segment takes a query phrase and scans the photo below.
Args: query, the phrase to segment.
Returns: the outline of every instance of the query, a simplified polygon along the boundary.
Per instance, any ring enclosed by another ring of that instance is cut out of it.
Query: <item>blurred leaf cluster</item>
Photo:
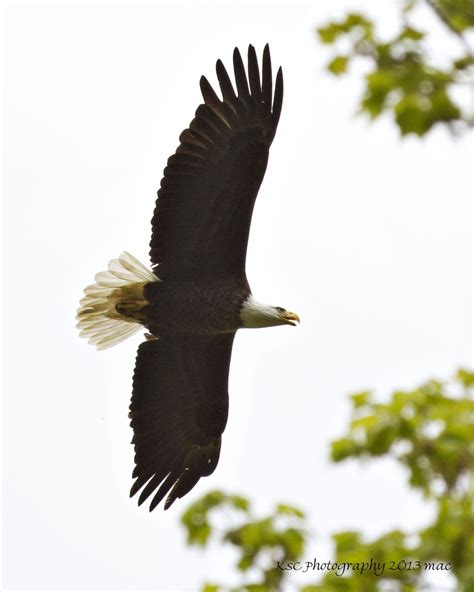
[[[182,524],[186,527],[188,544],[193,545],[204,546],[208,543],[211,533],[223,543],[231,544],[238,552],[236,570],[243,574],[249,573],[249,579],[244,577],[244,583],[234,589],[207,582],[202,588],[203,592],[219,592],[225,590],[256,592],[265,592],[279,589],[285,572],[275,569],[277,562],[283,560],[295,560],[303,555],[307,533],[303,530],[304,512],[287,504],[278,504],[270,515],[258,519],[252,515],[250,501],[240,496],[228,495],[218,490],[209,493],[189,507],[182,517]],[[233,516],[225,515],[229,522],[237,520],[237,526],[228,526],[219,535],[217,528],[211,526],[210,514],[227,511],[233,509]],[[251,582],[253,574],[257,574],[257,581]]]
[[[424,564],[451,565],[450,573],[456,577],[459,591],[474,591],[474,537],[474,373],[461,368],[450,382],[431,380],[412,391],[396,391],[385,403],[375,402],[371,392],[363,392],[352,395],[353,417],[346,435],[332,443],[331,455],[334,462],[340,462],[346,459],[392,457],[406,469],[410,485],[419,491],[436,505],[436,517],[433,524],[415,533],[405,533],[399,530],[394,530],[369,543],[364,543],[359,533],[344,532],[334,535],[337,562],[362,560],[371,556],[376,562],[412,561],[412,569],[404,568],[391,571],[388,578],[400,582],[394,590],[413,591],[420,589],[425,573]],[[367,572],[363,577],[352,576],[351,587],[341,588],[340,579],[330,574],[326,575],[319,586],[309,588],[303,592],[347,590],[364,592],[378,591],[381,579]]]
[[[416,532],[390,531],[371,541],[366,541],[362,532],[348,531],[335,533],[332,537],[335,548],[333,562],[340,564],[373,562],[386,565],[382,574],[370,568],[362,573],[348,569],[343,575],[327,570],[318,582],[308,582],[299,587],[300,592],[364,592],[434,590],[428,583],[442,571],[448,571],[456,579],[456,591],[471,592],[474,588],[474,528],[473,502],[474,482],[474,372],[460,369],[451,381],[431,380],[411,391],[396,391],[386,402],[377,402],[370,391],[351,395],[352,418],[346,434],[332,443],[331,456],[336,463],[349,459],[392,457],[406,469],[410,486],[423,494],[436,508],[436,516],[432,524]],[[182,516],[189,544],[205,547],[213,538],[231,546],[239,553],[234,574],[240,581],[237,586],[205,583],[202,592],[268,592],[289,589],[292,571],[277,569],[278,562],[306,562],[305,551],[310,529],[301,510],[288,505],[279,504],[271,514],[262,518],[253,516],[249,499],[220,492],[211,492],[196,502]],[[211,522],[211,513],[217,520],[217,524]]]
[[[452,492],[465,478],[474,465],[474,442],[473,438],[474,414],[474,401],[467,396],[472,375],[462,370],[457,373],[457,384],[467,391],[464,398],[452,398],[447,395],[448,384],[433,380],[412,391],[396,391],[387,403],[376,403],[370,391],[352,395],[354,414],[347,436],[332,443],[332,458],[335,462],[354,457],[374,457],[390,454],[408,470],[411,485],[422,490],[425,495],[430,496]]]
[[[346,73],[352,60],[366,60],[370,69],[365,78],[365,88],[359,109],[373,120],[385,112],[391,112],[402,135],[413,134],[424,137],[437,123],[444,123],[454,132],[460,133],[473,125],[472,104],[464,109],[454,97],[454,91],[464,86],[471,86],[471,104],[474,69],[474,56],[467,39],[467,33],[474,28],[474,2],[470,0],[406,0],[402,7],[398,32],[391,39],[381,39],[372,20],[359,13],[348,13],[342,20],[330,22],[318,28],[317,33],[322,44],[335,46],[337,52],[330,60],[327,66],[328,71],[337,76]],[[425,44],[427,33],[411,23],[413,10],[424,3],[441,22],[448,33],[458,41],[459,53],[446,67],[442,68],[433,64]],[[337,50],[342,42],[346,45],[345,51]]]

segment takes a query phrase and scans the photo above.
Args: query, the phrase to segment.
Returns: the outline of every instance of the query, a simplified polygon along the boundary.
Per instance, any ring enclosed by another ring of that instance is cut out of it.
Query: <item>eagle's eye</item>
[[[280,307],[275,307],[277,312],[281,313],[285,311],[286,310]]]

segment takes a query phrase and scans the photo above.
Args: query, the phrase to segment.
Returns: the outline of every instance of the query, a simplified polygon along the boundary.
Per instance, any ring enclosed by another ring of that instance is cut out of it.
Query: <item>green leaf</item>
[[[331,445],[331,457],[333,461],[338,462],[343,460],[351,456],[357,455],[358,449],[357,445],[353,441],[352,439],[346,437],[338,440],[333,441]]]
[[[462,32],[470,28],[474,27],[474,5],[471,0],[431,0],[431,4],[437,15],[449,26],[457,31]]]
[[[276,513],[279,514],[283,514],[293,516],[295,516],[299,518],[304,518],[305,516],[304,512],[296,507],[284,504],[279,504],[276,508]]]
[[[248,584],[243,587],[237,592],[269,592],[267,587],[265,585],[261,584]]]
[[[360,545],[360,534],[356,531],[344,531],[333,535],[333,540],[334,540],[339,553],[350,551]]]
[[[454,61],[453,63],[454,67],[458,70],[464,70],[474,65],[474,57],[469,55],[467,55],[463,57]]]
[[[189,534],[188,539],[189,544],[195,544],[204,547],[208,541],[209,537],[211,534],[211,526],[207,523],[197,526],[195,526],[189,530]]]
[[[357,13],[348,13],[343,21],[335,22],[337,21],[331,22],[324,26],[317,29],[318,36],[323,44],[332,44],[340,37],[355,31],[359,31],[362,38],[369,39],[372,37],[373,25],[372,21],[371,21],[362,15]]]
[[[347,33],[352,29],[359,27],[365,31],[368,32],[372,31],[373,27],[374,27],[373,22],[360,13],[348,13],[346,17],[345,21],[343,21],[342,26]]]
[[[245,498],[241,496],[234,495],[229,497],[229,501],[236,509],[241,510],[245,512],[249,512],[250,505],[249,501]]]
[[[237,566],[240,571],[246,571],[250,569],[253,565],[254,561],[254,557],[250,555],[243,555],[238,562]]]
[[[334,43],[337,38],[344,33],[343,29],[338,25],[334,23],[330,23],[329,25],[317,29],[317,32],[322,43],[326,44],[330,44]]]
[[[281,538],[283,544],[285,548],[288,559],[298,559],[302,554],[304,550],[305,541],[303,536],[301,532],[295,529],[290,528],[280,534]]]
[[[355,408],[357,409],[361,407],[365,406],[369,403],[371,395],[371,391],[364,391],[366,392],[362,392],[351,395],[351,399]]]
[[[407,27],[403,29],[398,38],[400,40],[409,40],[418,41],[422,40],[425,36],[425,34],[424,33],[420,31],[410,27]]]
[[[395,106],[395,118],[402,134],[405,135],[411,133],[421,136],[426,134],[433,124],[433,120],[426,111],[421,109],[418,99],[416,95],[409,95],[402,98]]]
[[[367,442],[367,449],[372,455],[377,456],[387,453],[390,449],[397,436],[397,431],[395,425],[385,425],[376,428],[368,433]]]
[[[336,75],[339,75],[346,72],[349,60],[347,56],[340,55],[335,57],[328,63],[327,68],[329,71]]]
[[[454,120],[459,119],[460,115],[460,110],[449,97],[444,89],[440,89],[434,94],[432,103],[433,105],[433,119],[438,122],[441,121],[448,122]]]
[[[219,592],[221,589],[222,588],[218,585],[207,583],[205,583],[202,588],[202,592]]]
[[[456,379],[466,388],[474,388],[474,372],[464,369],[459,369],[456,374]]]

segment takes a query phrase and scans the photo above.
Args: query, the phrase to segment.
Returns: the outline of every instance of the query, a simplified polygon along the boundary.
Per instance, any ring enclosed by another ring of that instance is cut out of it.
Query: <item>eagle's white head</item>
[[[288,311],[283,308],[260,303],[251,295],[244,301],[240,310],[240,318],[243,324],[243,328],[259,328],[275,326],[287,324],[288,325],[296,326],[296,322],[300,322],[299,316],[295,313]]]

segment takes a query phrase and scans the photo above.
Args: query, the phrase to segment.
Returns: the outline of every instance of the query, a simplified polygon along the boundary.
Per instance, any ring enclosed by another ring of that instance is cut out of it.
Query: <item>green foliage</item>
[[[328,70],[332,72],[333,74],[338,75],[346,72],[349,61],[349,58],[346,56],[340,55],[335,57],[329,62],[328,66]]]
[[[433,380],[412,391],[396,391],[387,403],[374,403],[371,393],[364,392],[352,396],[354,411],[348,434],[332,443],[332,459],[336,462],[353,457],[374,457],[390,454],[407,469],[411,485],[421,489],[425,495],[431,497],[440,486],[444,492],[453,490],[460,481],[466,477],[474,465],[474,442],[472,435],[474,420],[474,402],[472,395],[474,388],[474,375],[465,370],[459,370],[456,377],[457,387],[464,391],[463,399],[448,395],[449,384]]]
[[[428,0],[428,2],[432,8],[438,15],[441,20],[454,32],[458,33],[462,33],[470,28],[474,27],[474,3],[470,0]]]
[[[189,545],[205,546],[207,543],[212,530],[209,520],[209,513],[215,508],[220,508],[225,507],[233,509],[248,515],[249,507],[249,502],[245,498],[235,495],[229,495],[219,491],[214,491],[209,493],[189,507],[180,520],[187,530],[187,540]]]
[[[432,380],[411,391],[396,391],[385,403],[376,402],[371,392],[364,392],[352,395],[353,415],[347,434],[332,443],[332,459],[337,462],[353,458],[391,456],[407,469],[410,485],[422,491],[425,496],[437,505],[437,517],[433,524],[416,533],[405,533],[396,529],[370,542],[365,542],[359,533],[343,532],[334,535],[336,562],[363,562],[370,558],[386,566],[383,578],[376,575],[374,571],[368,571],[362,576],[352,575],[342,584],[340,578],[331,573],[326,574],[318,585],[313,588],[314,592],[348,590],[356,592],[378,591],[381,580],[398,582],[396,589],[407,591],[419,589],[424,575],[431,564],[437,567],[450,566],[449,572],[456,576],[460,592],[474,590],[474,519],[472,506],[474,455],[473,429],[474,425],[474,373],[461,368],[451,382]],[[412,544],[414,534],[417,542]]]
[[[351,395],[352,418],[346,434],[332,443],[332,458],[335,463],[346,459],[392,457],[406,469],[411,487],[421,491],[437,508],[435,522],[416,532],[390,531],[368,542],[362,533],[351,531],[338,532],[332,536],[335,549],[333,561],[339,568],[322,571],[323,576],[318,582],[308,583],[299,588],[300,592],[379,592],[384,589],[408,592],[424,589],[426,572],[449,571],[456,579],[458,592],[474,591],[474,517],[473,513],[474,473],[474,446],[472,430],[474,423],[474,373],[462,368],[451,381],[430,380],[414,390],[394,392],[385,402],[377,402],[370,390]],[[185,513],[182,520],[187,530],[189,544],[204,546],[213,538],[238,550],[236,570],[242,581],[236,588],[208,583],[201,589],[205,592],[266,592],[287,589],[290,571],[278,569],[278,563],[305,565],[305,548],[309,530],[302,510],[286,504],[278,504],[270,515],[258,519],[252,514],[250,502],[245,498],[213,491],[191,506]],[[235,520],[219,532],[211,523],[210,515],[230,509]]]
[[[366,16],[356,13],[348,13],[342,20],[331,22],[317,29],[320,41],[327,45],[337,45],[341,39],[349,43],[350,51],[334,55],[327,64],[328,71],[337,76],[346,73],[352,60],[361,59],[369,63],[371,68],[365,77],[365,90],[360,102],[360,110],[371,119],[375,119],[385,112],[391,112],[402,135],[413,134],[424,137],[436,124],[442,123],[457,131],[467,128],[473,124],[473,117],[454,100],[451,90],[463,84],[472,83],[474,61],[472,52],[464,36],[466,31],[474,26],[474,2],[466,0],[425,0],[439,19],[445,24],[446,28],[459,42],[461,53],[447,68],[441,68],[431,63],[424,44],[426,33],[409,23],[408,16],[422,0],[412,0],[405,3],[399,32],[390,40],[383,40],[377,35],[375,24]]]
[[[285,560],[295,561],[301,558],[304,552],[307,533],[302,528],[304,513],[299,509],[287,504],[278,504],[270,515],[257,520],[250,512],[250,501],[240,496],[229,496],[217,490],[208,494],[189,507],[182,517],[182,522],[187,531],[188,545],[206,546],[212,534],[223,543],[228,543],[238,550],[237,571],[243,574],[252,570],[256,574],[247,579],[236,589],[240,592],[266,592],[278,589],[285,572],[274,568],[278,561]],[[238,526],[229,526],[221,533],[211,526],[210,513],[219,513],[230,508],[237,511],[239,522]],[[203,592],[219,592],[230,588],[207,582],[203,587]]]

